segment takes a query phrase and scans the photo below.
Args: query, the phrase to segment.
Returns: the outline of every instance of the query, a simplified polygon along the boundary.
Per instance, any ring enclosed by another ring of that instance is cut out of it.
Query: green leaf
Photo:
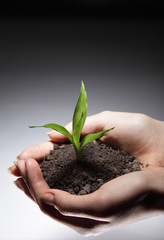
[[[98,138],[99,138],[104,134],[109,131],[114,129],[114,126],[113,128],[106,130],[96,133],[93,133],[85,136],[82,140],[80,146],[81,149],[87,144],[92,141]]]
[[[73,140],[71,135],[70,134],[67,129],[60,125],[52,123],[48,124],[47,124],[40,126],[29,126],[29,128],[34,128],[41,127],[50,128],[57,131],[58,132],[59,132],[67,137],[71,142],[72,144],[73,142]]]
[[[72,133],[74,143],[78,150],[79,146],[79,144],[81,132],[85,122],[87,114],[87,95],[85,89],[85,87],[83,81],[81,81],[81,90],[80,95],[75,108],[73,118],[73,123],[72,121],[73,127],[72,125],[73,131],[73,135]]]
[[[77,103],[75,107],[72,123],[72,137],[71,135],[68,131],[67,129],[60,125],[52,123],[43,125],[41,126],[29,126],[30,128],[34,128],[41,127],[50,128],[59,132],[67,137],[73,145],[75,149],[78,161],[79,160],[81,160],[82,156],[82,149],[85,145],[94,140],[101,137],[103,134],[115,128],[113,128],[99,132],[100,133],[93,133],[86,136],[82,139],[81,144],[80,141],[81,132],[82,130],[86,119],[87,113],[87,96],[85,88],[83,81],[81,81],[81,88],[80,95],[78,99]]]

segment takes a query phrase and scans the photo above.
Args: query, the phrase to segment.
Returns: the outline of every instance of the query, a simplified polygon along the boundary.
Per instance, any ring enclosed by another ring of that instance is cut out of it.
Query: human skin
[[[132,155],[136,156],[143,165],[142,171],[135,172],[124,175],[114,179],[106,183],[93,193],[81,196],[72,195],[64,191],[54,189],[50,189],[44,179],[37,161],[43,158],[54,146],[54,142],[64,142],[68,139],[63,135],[55,131],[52,131],[48,133],[51,140],[31,147],[22,152],[19,156],[17,161],[14,166],[10,167],[10,172],[15,176],[19,177],[15,182],[18,188],[22,189],[29,197],[37,203],[43,212],[56,220],[61,222],[72,228],[78,232],[87,235],[94,234],[98,234],[118,225],[127,223],[151,216],[155,214],[164,213],[164,123],[143,114],[114,112],[109,111],[105,111],[87,118],[82,132],[82,136],[91,133],[102,131],[115,126],[115,129],[105,134],[101,139],[102,142],[116,146],[126,151]],[[70,122],[66,127],[71,134],[72,126]]]

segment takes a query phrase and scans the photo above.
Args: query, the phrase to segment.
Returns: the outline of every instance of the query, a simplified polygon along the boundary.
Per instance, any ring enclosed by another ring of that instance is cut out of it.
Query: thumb
[[[123,175],[106,183],[102,186],[96,191],[90,194],[81,196],[77,195],[73,195],[64,191],[59,190],[55,189],[50,189],[43,195],[43,199],[47,204],[52,205],[59,210],[61,214],[69,216],[74,216],[87,217],[97,219],[105,219],[112,220],[114,216],[118,214],[120,210],[126,210],[129,206],[129,204],[135,204],[139,199],[150,191],[150,182],[151,174],[147,171],[138,171],[140,172],[135,172]],[[48,194],[52,194],[54,198],[49,198]]]
[[[91,218],[95,219],[99,215],[96,213],[99,199],[97,194],[96,192],[86,195],[80,195],[82,196],[77,195],[73,195],[65,191],[60,190],[56,189],[50,189],[41,197],[43,202],[47,204],[52,205],[63,215],[68,216],[77,216]]]

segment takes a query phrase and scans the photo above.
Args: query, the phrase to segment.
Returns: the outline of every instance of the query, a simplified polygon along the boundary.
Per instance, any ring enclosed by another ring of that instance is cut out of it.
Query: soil
[[[95,140],[84,147],[82,152],[82,156],[83,156],[81,161],[77,161],[75,152],[72,144],[69,143],[65,144],[54,144],[54,150],[51,150],[39,164],[42,171],[44,177],[50,188],[54,188],[63,190],[67,191],[72,194],[82,195],[91,193],[95,191],[99,188],[105,183],[117,177],[127,173],[141,170],[141,164],[135,157],[130,155],[127,153],[116,148],[114,148],[99,141],[100,140]]]

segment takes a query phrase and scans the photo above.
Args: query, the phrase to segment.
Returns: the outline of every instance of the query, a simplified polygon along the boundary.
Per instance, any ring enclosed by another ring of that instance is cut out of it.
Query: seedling
[[[72,126],[72,135],[69,133],[67,129],[60,125],[52,123],[43,125],[41,126],[28,126],[31,128],[41,127],[50,128],[59,132],[67,137],[73,145],[77,156],[77,160],[81,160],[82,158],[82,149],[85,145],[94,140],[99,138],[104,134],[109,131],[114,129],[114,127],[97,133],[92,133],[87,135],[80,141],[81,132],[83,128],[86,119],[87,113],[87,96],[85,88],[83,81],[81,81],[81,90],[80,95],[75,108],[73,117]]]

